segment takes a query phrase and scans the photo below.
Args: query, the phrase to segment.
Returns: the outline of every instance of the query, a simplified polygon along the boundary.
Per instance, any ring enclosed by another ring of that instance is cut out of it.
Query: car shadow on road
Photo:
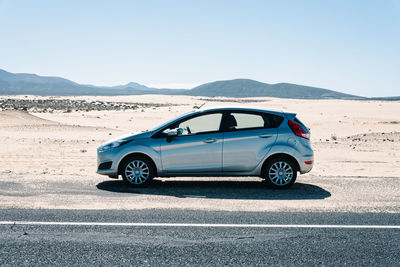
[[[180,198],[194,198],[227,199],[268,200],[295,200],[318,199],[324,199],[331,196],[330,192],[318,186],[304,183],[295,183],[291,188],[283,190],[275,189],[268,187],[265,182],[259,181],[196,181],[169,181],[155,180],[148,187],[142,188],[132,188],[124,185],[123,180],[116,180],[112,181],[105,181],[97,184],[97,188],[101,190],[117,193],[121,193],[129,195],[149,195],[172,196]]]

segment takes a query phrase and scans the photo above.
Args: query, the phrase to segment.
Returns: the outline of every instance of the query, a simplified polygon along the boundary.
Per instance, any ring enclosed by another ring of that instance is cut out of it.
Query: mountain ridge
[[[378,100],[398,100],[400,97],[384,97],[370,98],[354,95],[344,93],[322,88],[288,83],[282,83],[270,84],[244,78],[228,80],[224,80],[205,83],[190,89],[164,89],[152,88],[135,82],[131,82],[123,85],[109,86],[99,86],[80,84],[64,78],[49,76],[40,76],[35,74],[21,73],[11,73],[4,70],[0,69],[0,95],[25,95],[29,94],[46,96],[55,95],[59,96],[84,95],[104,95],[108,96],[117,95],[165,94],[170,95],[185,95],[215,97],[272,97],[302,99],[357,99],[361,100],[365,99]]]
[[[350,99],[364,99],[364,97],[352,95],[321,88],[287,83],[282,83],[270,84],[248,79],[232,79],[234,80],[217,81],[204,84],[191,89],[188,93],[190,95],[213,96],[220,96],[237,97],[235,96],[246,97],[260,96],[268,97],[310,99],[325,99],[329,98]]]

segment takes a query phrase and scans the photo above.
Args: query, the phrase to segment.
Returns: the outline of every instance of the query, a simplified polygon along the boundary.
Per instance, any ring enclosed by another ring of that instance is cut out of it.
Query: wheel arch
[[[289,154],[283,153],[278,153],[271,155],[266,159],[265,160],[262,166],[261,171],[261,175],[262,177],[265,172],[265,168],[267,167],[268,163],[277,158],[285,158],[291,160],[295,165],[296,171],[300,171],[300,166],[296,158]]]
[[[155,175],[156,177],[158,172],[157,167],[157,165],[156,165],[154,160],[148,155],[144,153],[140,152],[133,152],[126,155],[119,161],[118,168],[118,174],[119,176],[122,172],[122,166],[126,159],[136,156],[144,157],[145,158],[149,160],[153,165],[154,171],[155,171]]]

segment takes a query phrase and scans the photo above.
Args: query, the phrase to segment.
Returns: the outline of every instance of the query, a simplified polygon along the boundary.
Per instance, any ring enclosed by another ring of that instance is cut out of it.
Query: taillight
[[[294,122],[289,120],[288,123],[289,126],[295,135],[309,140],[310,138],[310,133],[306,130],[300,125]]]

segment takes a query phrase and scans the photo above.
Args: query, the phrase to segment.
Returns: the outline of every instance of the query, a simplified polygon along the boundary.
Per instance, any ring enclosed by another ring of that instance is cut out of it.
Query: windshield
[[[162,124],[157,126],[150,130],[151,131],[156,131],[164,127],[177,120],[186,116],[194,113],[198,111],[197,110],[194,110],[190,111],[181,115],[181,116],[174,118]]]

